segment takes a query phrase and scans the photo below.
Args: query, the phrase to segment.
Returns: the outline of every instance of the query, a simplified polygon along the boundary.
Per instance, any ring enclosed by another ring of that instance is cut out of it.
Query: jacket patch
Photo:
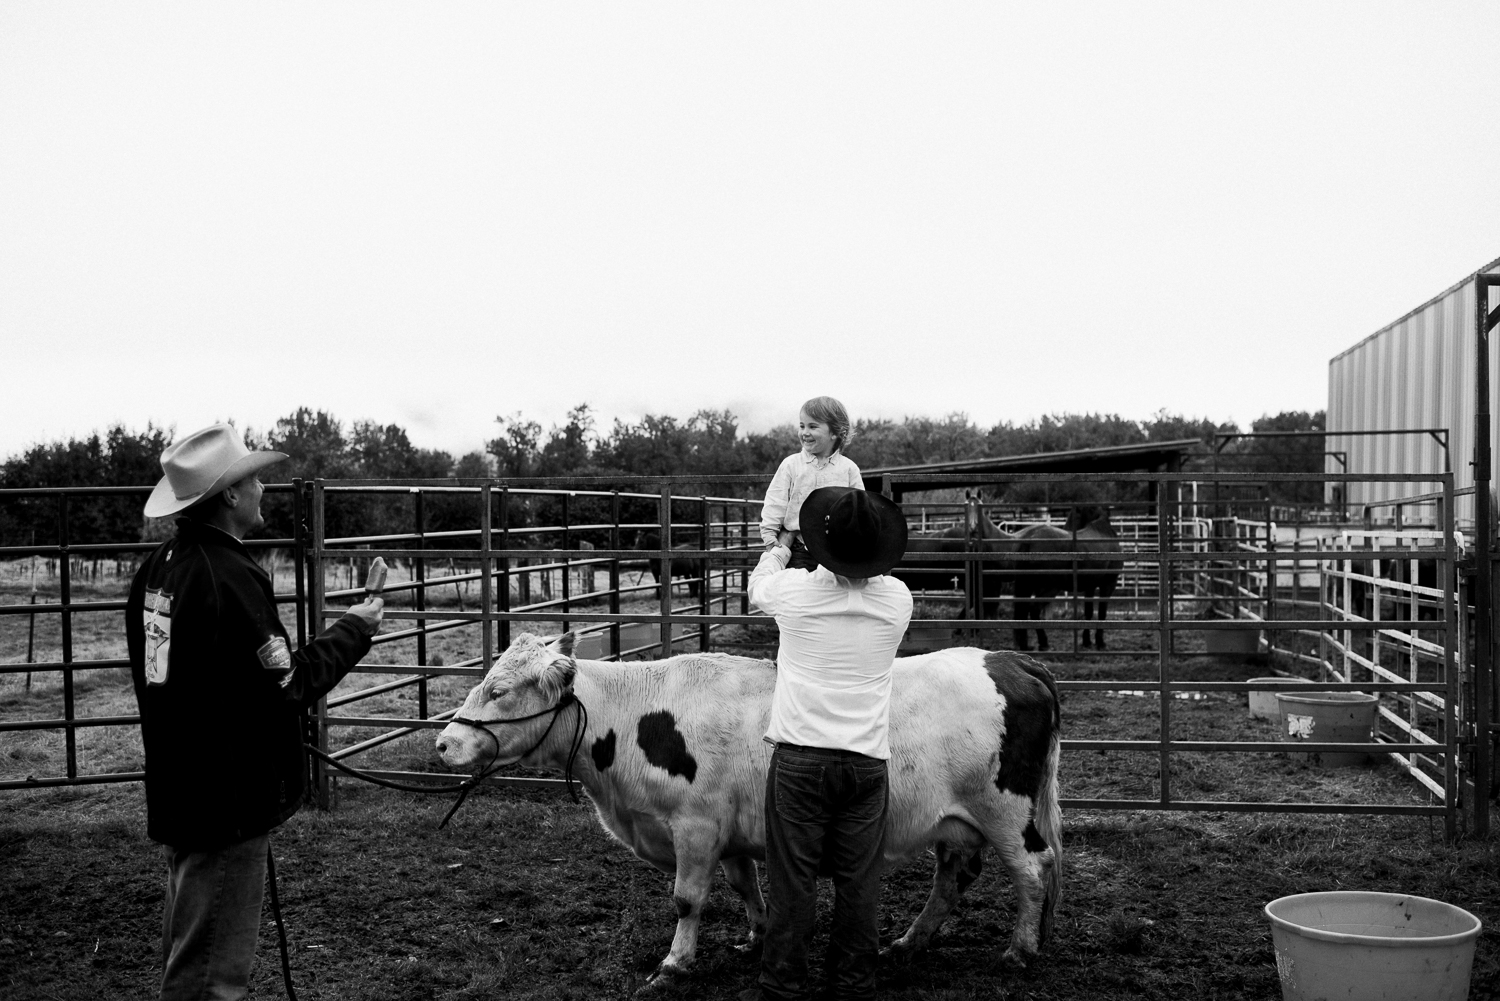
[[[292,676],[293,662],[287,642],[283,637],[274,636],[257,650],[257,656],[263,668],[268,670],[282,672],[284,676],[280,680],[281,687],[286,687],[290,682]]]
[[[163,591],[147,589],[143,610],[145,641],[145,675],[148,685],[158,686],[166,683],[168,677],[171,622],[172,595]]]

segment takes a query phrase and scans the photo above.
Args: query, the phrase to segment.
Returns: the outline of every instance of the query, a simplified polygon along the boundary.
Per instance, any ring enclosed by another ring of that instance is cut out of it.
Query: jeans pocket
[[[778,816],[786,821],[797,823],[821,823],[827,816],[826,798],[824,792],[825,766],[777,759],[773,762],[774,774],[774,805]]]
[[[873,820],[879,818],[886,810],[888,795],[887,769],[885,761],[857,761],[853,766],[853,776],[855,780],[855,788],[845,813],[851,820]]]

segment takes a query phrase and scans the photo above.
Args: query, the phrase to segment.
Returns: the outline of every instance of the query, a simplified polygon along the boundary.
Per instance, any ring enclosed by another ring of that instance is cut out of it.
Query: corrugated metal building
[[[1470,276],[1330,360],[1327,428],[1330,432],[1414,428],[1448,428],[1449,456],[1457,489],[1471,486],[1474,406],[1474,275]],[[1430,435],[1340,437],[1329,435],[1328,450],[1346,452],[1349,473],[1441,472],[1444,468],[1444,451]],[[1357,514],[1360,505],[1425,492],[1436,487],[1402,483],[1350,483],[1347,490],[1351,514]],[[1490,361],[1492,393],[1500,388],[1500,352],[1492,346]],[[1472,500],[1460,497],[1454,516],[1463,523],[1472,523]],[[1474,274],[1500,274],[1499,258]],[[1338,473],[1343,467],[1330,455],[1325,470]],[[1387,509],[1375,512],[1381,521],[1392,513]],[[1492,399],[1491,412],[1500,417],[1500,408]],[[1500,441],[1493,427],[1491,440]]]

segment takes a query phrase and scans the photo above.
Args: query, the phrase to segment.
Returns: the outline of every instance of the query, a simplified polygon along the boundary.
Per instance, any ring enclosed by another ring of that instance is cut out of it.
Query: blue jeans
[[[259,928],[265,884],[268,834],[210,850],[186,851],[165,847],[168,875],[163,927],[163,972],[160,1001],[238,1001],[246,996]]]
[[[768,771],[766,795],[768,926],[759,981],[764,996],[772,1001],[803,1001],[809,997],[808,954],[816,910],[817,876],[831,876],[836,896],[824,973],[829,993],[836,999],[873,999],[878,951],[879,896],[887,786],[887,762],[851,752],[779,744]]]

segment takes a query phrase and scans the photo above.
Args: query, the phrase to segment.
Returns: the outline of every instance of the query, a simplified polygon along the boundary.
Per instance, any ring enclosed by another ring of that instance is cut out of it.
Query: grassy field
[[[433,998],[589,999],[630,997],[668,949],[675,919],[669,880],[604,835],[590,809],[559,793],[488,789],[475,794],[444,831],[435,829],[450,802],[344,782],[334,811],[303,810],[273,836],[298,992],[304,998],[428,999]],[[953,1001],[970,998],[1270,998],[1279,991],[1264,903],[1284,894],[1325,889],[1372,889],[1423,894],[1464,906],[1489,924],[1500,918],[1496,842],[1444,844],[1441,823],[1411,818],[1065,811],[1066,883],[1055,937],[1033,968],[1016,976],[995,967],[1013,918],[1003,868],[993,861],[962,901],[930,952],[908,967],[881,970],[881,996],[906,1001]],[[11,1000],[153,997],[162,893],[161,851],[145,838],[141,787],[130,785],[6,792],[0,820],[0,995]],[[1199,799],[1425,803],[1426,795],[1389,763],[1325,771],[1276,754],[1200,755],[1174,758],[1174,795]],[[720,883],[706,913],[696,973],[676,996],[726,1000],[754,981],[755,963],[733,948],[746,932],[734,895]],[[1071,752],[1062,761],[1065,797],[1146,797],[1158,792],[1155,754]],[[1068,691],[1063,706],[1065,737],[1155,737],[1156,700]],[[1272,739],[1272,725],[1248,718],[1243,696],[1210,693],[1172,706],[1172,735],[1192,739]],[[881,938],[898,936],[926,900],[931,859],[921,857],[887,875]],[[0,769],[6,776],[59,773],[63,742],[55,732],[4,733]],[[79,763],[84,772],[129,771],[140,765],[134,728],[100,728],[79,733]],[[20,675],[0,675],[0,719],[62,715],[57,676],[38,674],[28,692]],[[113,670],[80,673],[76,688],[80,716],[134,712],[128,677]],[[1155,674],[1154,655],[1135,658],[1056,661],[1060,678],[1142,680]],[[440,771],[428,731],[384,745],[366,764]],[[118,613],[100,613],[74,627],[79,656],[122,656]],[[1266,669],[1195,654],[1190,649],[1174,663],[1174,676],[1199,680],[1241,680]],[[268,911],[251,996],[280,996],[280,973]],[[1500,949],[1481,936],[1471,998],[1500,996]],[[474,654],[478,634],[468,628],[434,638],[429,650],[451,664]],[[0,617],[0,662],[18,663],[25,652],[25,617]],[[416,691],[406,687],[344,711],[414,715]],[[430,711],[455,707],[472,680],[446,677],[429,684]],[[411,660],[410,643],[376,648],[385,663]],[[347,689],[378,684],[391,676],[361,674],[346,680]],[[119,589],[106,580],[97,584],[101,598]],[[369,733],[339,730],[340,744]],[[764,629],[738,639],[766,641]]]

